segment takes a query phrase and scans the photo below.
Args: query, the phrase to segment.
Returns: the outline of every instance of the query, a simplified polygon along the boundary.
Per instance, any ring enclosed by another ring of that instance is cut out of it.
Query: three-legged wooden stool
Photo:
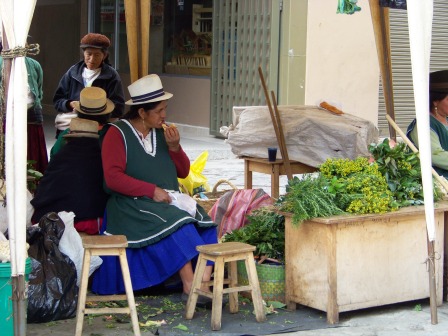
[[[201,245],[196,248],[199,253],[198,261],[195,272],[191,291],[186,306],[186,319],[192,319],[195,311],[198,295],[206,296],[212,299],[212,309],[211,326],[212,330],[221,330],[221,325],[222,306],[223,294],[229,293],[229,297],[230,313],[238,313],[238,292],[243,291],[251,291],[251,293],[257,322],[263,322],[266,318],[260,288],[253,255],[255,247],[248,244],[236,242],[228,242],[216,244]],[[214,280],[206,283],[209,286],[213,286],[213,292],[209,293],[201,290],[202,280],[206,265],[207,260],[215,262],[214,271]],[[237,260],[244,260],[248,276],[249,285],[245,286],[237,286]],[[224,273],[225,263],[229,263],[228,274],[228,278],[224,280]],[[223,284],[229,284],[228,288],[223,288]]]
[[[133,328],[134,334],[140,336],[140,331],[132,286],[129,269],[126,256],[126,248],[128,245],[126,237],[122,235],[107,236],[101,235],[83,236],[84,255],[77,309],[76,322],[76,336],[81,336],[83,327],[84,315],[92,313],[103,314],[115,313],[130,314]],[[91,295],[87,296],[87,292],[88,280],[91,256],[118,256],[119,258],[125,287],[126,295]],[[85,308],[86,300],[91,301],[112,301],[127,300],[129,307],[111,308]]]

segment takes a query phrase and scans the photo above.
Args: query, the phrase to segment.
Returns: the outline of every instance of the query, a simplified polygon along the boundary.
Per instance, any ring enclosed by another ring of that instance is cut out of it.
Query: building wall
[[[284,7],[282,17],[282,40],[280,54],[280,75],[279,84],[280,90],[279,97],[282,104],[296,105],[294,104],[317,105],[323,100],[333,104],[340,108],[345,112],[367,119],[376,125],[378,120],[378,106],[379,68],[369,5],[365,2],[360,3],[361,11],[351,15],[336,13],[337,1],[319,0],[284,0]]]
[[[163,75],[162,73],[161,78],[165,91],[171,92],[174,96],[170,99],[167,114],[168,121],[182,124],[198,126],[199,127],[209,127],[210,123],[210,78],[204,77],[177,76],[173,75]]]

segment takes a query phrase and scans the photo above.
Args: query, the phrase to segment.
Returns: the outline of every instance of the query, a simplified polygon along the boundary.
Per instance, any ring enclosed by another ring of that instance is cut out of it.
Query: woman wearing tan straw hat
[[[196,246],[217,242],[216,225],[200,206],[197,206],[195,216],[171,204],[173,192],[179,191],[178,177],[185,178],[189,173],[190,161],[180,145],[180,135],[176,127],[172,125],[164,130],[167,102],[173,95],[164,91],[160,78],[156,75],[148,75],[136,81],[128,87],[131,99],[125,103],[130,106],[130,110],[122,120],[110,125],[102,143],[102,158],[106,186],[110,195],[106,208],[107,222],[105,233],[114,235],[123,234],[127,237],[129,247],[127,251],[133,288],[137,290],[160,284],[176,273],[180,275],[183,285],[184,299],[188,297],[193,277],[193,271],[191,260],[197,256]],[[116,277],[117,264],[115,258],[104,258],[102,267],[95,273],[92,285],[92,291],[102,294],[124,292],[122,279]],[[209,280],[212,266],[209,266],[207,275],[204,280]]]
[[[115,105],[111,100],[106,97],[106,93],[103,89],[96,87],[85,87],[80,94],[80,100],[73,103],[75,113],[78,118],[92,120],[98,122],[98,133],[101,134],[103,130],[103,126],[109,121],[111,113],[114,109]],[[68,128],[59,134],[55,143],[50,151],[50,159],[59,151],[66,142],[65,134],[69,134],[70,128]]]
[[[105,90],[107,96],[115,105],[115,109],[112,111],[111,118],[119,118],[123,115],[124,109],[124,94],[121,79],[118,73],[108,62],[108,49],[110,45],[110,41],[105,35],[93,33],[89,33],[81,39],[80,47],[83,52],[83,60],[70,67],[68,71],[62,76],[53,98],[53,103],[55,108],[59,113],[55,120],[55,126],[57,129],[56,136],[68,127],[71,118],[77,117],[74,111],[75,103],[79,101],[81,90],[86,87],[99,87]]]
[[[430,125],[430,135],[432,158],[432,166],[437,173],[447,178],[448,178],[448,99],[448,70],[440,70],[442,71],[431,72],[429,79],[429,103]],[[408,127],[407,132],[407,136],[416,145],[417,149],[419,145],[418,140],[416,119],[414,119]]]
[[[67,143],[50,161],[48,167],[38,185],[31,203],[35,209],[32,218],[32,222],[37,223],[46,213],[65,211],[75,213],[74,225],[77,231],[93,234],[97,234],[102,221],[107,199],[107,195],[103,187],[103,175],[97,121],[78,118],[72,118],[70,125],[70,132],[65,135]]]

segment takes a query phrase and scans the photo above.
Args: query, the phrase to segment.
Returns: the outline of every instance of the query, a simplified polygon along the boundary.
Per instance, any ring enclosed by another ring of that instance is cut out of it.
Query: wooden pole
[[[389,15],[389,8],[385,7],[380,7],[378,0],[369,0],[371,15],[373,26],[380,69],[382,81],[383,91],[385,102],[387,115],[395,121],[394,102],[393,92],[392,71],[391,63],[390,40]],[[391,138],[396,141],[396,134],[393,127],[389,126],[390,139]]]
[[[267,104],[270,114],[274,129],[277,141],[282,157],[283,161],[285,159],[285,155],[283,146],[281,145],[283,144],[279,129],[277,123],[274,111],[273,110],[269,96],[265,80],[261,67],[259,65],[258,70],[262,85],[266,100]],[[288,178],[288,179],[292,179],[292,173]]]
[[[287,150],[286,141],[284,136],[283,129],[281,121],[280,113],[279,113],[276,99],[275,95],[273,91],[271,91],[272,103],[273,103],[275,115],[281,143],[281,147],[283,148],[282,157],[285,168],[286,173],[289,180],[293,178],[292,172],[290,164],[289,155]]]
[[[139,71],[139,78],[143,77],[148,75],[149,51],[150,31],[150,18],[151,4],[151,0],[140,0],[140,13],[141,17],[140,22],[141,49],[141,55]]]
[[[405,143],[409,146],[414,153],[418,153],[418,149],[415,146],[409,139],[406,135],[399,127],[390,116],[387,115],[386,117],[391,126],[394,128],[401,137]],[[445,178],[441,176],[432,168],[432,174],[436,180],[440,183],[445,190],[447,193],[448,191],[448,182]]]
[[[138,29],[137,31],[138,23],[137,8],[137,4],[135,0],[125,0],[125,6],[126,28],[128,50],[130,69],[130,78],[132,83],[138,79],[139,70],[138,61],[138,41],[137,37]]]
[[[427,241],[428,257],[427,261],[429,265],[428,266],[430,294],[430,302],[431,322],[433,325],[438,324],[437,307],[436,279],[435,278],[435,258],[434,241],[430,241],[429,238]]]

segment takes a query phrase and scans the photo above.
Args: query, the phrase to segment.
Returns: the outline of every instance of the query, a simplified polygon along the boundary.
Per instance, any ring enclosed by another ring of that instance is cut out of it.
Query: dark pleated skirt
[[[126,248],[127,258],[130,270],[131,280],[134,291],[157,285],[162,283],[176,273],[188,262],[197,257],[196,245],[200,245],[217,243],[217,231],[216,227],[200,229],[193,224],[186,224],[170,235],[155,244],[140,248]],[[125,289],[118,257],[111,256],[102,257],[103,262],[99,269],[92,275],[93,279],[92,284],[92,292],[105,295],[125,293]]]

